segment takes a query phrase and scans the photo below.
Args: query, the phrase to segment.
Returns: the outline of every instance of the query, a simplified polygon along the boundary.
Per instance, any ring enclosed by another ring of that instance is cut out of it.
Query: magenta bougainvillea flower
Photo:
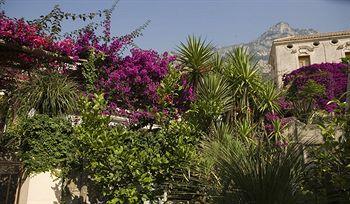
[[[96,68],[97,78],[94,83],[96,91],[104,93],[108,103],[108,110],[105,111],[111,114],[118,114],[129,118],[131,124],[148,123],[154,120],[155,115],[160,113],[164,116],[178,117],[178,115],[188,107],[188,102],[194,99],[193,87],[186,82],[186,76],[183,77],[174,88],[173,92],[165,96],[160,97],[158,91],[160,85],[162,81],[167,75],[169,70],[169,66],[175,59],[175,57],[166,53],[160,54],[153,50],[131,49],[130,54],[126,56],[120,53],[133,41],[132,36],[128,35],[121,37],[110,37],[110,19],[106,19],[103,24],[104,28],[104,37],[97,36],[93,30],[86,29],[75,37],[68,37],[59,40],[55,40],[50,36],[41,31],[36,25],[30,24],[22,19],[11,19],[1,12],[0,17],[0,38],[8,43],[12,43],[32,49],[40,49],[71,58],[75,62],[82,58],[87,60],[90,50],[103,55],[103,59]],[[42,58],[23,53],[18,55],[18,60],[20,60],[28,67],[33,67],[40,68]],[[65,74],[65,64],[59,62],[55,60],[49,61],[46,58],[45,65],[42,61],[42,66],[58,67],[59,73]],[[9,70],[7,74],[2,74],[7,76],[16,76]],[[0,80],[3,85],[9,82]],[[76,64],[79,73],[80,66]]]
[[[157,91],[161,82],[168,73],[169,68],[169,64],[173,62],[176,58],[166,53],[160,55],[156,52],[152,50],[131,49],[131,55],[120,60],[118,66],[113,66],[106,68],[107,75],[99,80],[98,87],[103,90],[110,104],[110,111],[114,111],[120,114],[128,117],[134,122],[142,120],[154,120],[154,113],[161,112],[166,115],[171,111],[168,109],[177,108],[182,111],[182,106],[186,101],[190,101],[192,99],[193,89],[192,87],[183,85],[182,87],[189,87],[174,95],[168,95],[163,99],[173,106],[165,108],[160,105],[164,103],[159,102],[161,99]]]
[[[330,112],[334,110],[335,106],[334,104],[328,104],[329,101],[335,99],[340,99],[341,95],[346,92],[347,84],[347,65],[340,63],[322,63],[320,64],[314,64],[309,66],[305,66],[291,72],[283,77],[284,85],[288,85],[293,86],[298,90],[303,90],[304,87],[309,80],[312,80],[318,84],[322,85],[325,89],[325,94],[317,96],[316,107]]]

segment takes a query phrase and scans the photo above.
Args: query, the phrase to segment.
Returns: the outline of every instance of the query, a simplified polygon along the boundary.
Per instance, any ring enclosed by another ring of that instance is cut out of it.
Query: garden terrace
[[[124,36],[111,36],[111,12],[116,4],[111,8],[98,13],[76,14],[64,12],[57,5],[49,14],[32,21],[7,17],[4,13],[0,13],[0,88],[7,92],[0,96],[0,121],[7,126],[0,136],[0,203],[9,201],[9,194],[14,195],[16,189],[10,187],[18,185],[18,204],[35,203],[43,194],[51,196],[40,203],[73,203],[81,201],[88,203],[119,204],[155,203],[162,202],[268,204],[322,203],[333,204],[330,198],[350,200],[350,152],[348,104],[341,98],[347,87],[346,65],[342,63],[331,63],[306,66],[285,75],[285,92],[271,82],[263,79],[253,54],[241,46],[220,55],[212,44],[201,38],[190,36],[176,48],[176,55],[133,47],[133,41],[147,24]],[[79,18],[83,21],[92,21],[98,14],[103,17],[102,21],[89,24],[73,33],[61,33],[61,20]],[[4,163],[12,165],[14,174],[3,173]],[[309,142],[310,136],[319,135],[313,143]],[[22,186],[18,174],[26,184]],[[309,155],[306,161],[304,156],[306,150]]]

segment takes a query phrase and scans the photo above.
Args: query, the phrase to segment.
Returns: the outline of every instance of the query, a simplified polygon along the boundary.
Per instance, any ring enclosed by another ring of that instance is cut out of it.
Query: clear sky
[[[322,32],[346,30],[350,30],[350,0],[121,0],[118,4],[117,8],[113,14],[112,23],[112,33],[117,35],[126,34],[141,25],[149,19],[151,22],[148,28],[144,32],[144,36],[135,41],[140,47],[148,49],[152,48],[159,51],[172,50],[178,45],[180,41],[184,41],[187,35],[193,34],[202,36],[211,41],[218,46],[225,46],[233,44],[252,41],[271,26],[281,21],[289,23],[292,27],[301,28],[312,28]],[[64,11],[81,13],[92,12],[100,9],[109,8],[112,4],[114,0],[7,0],[3,8],[8,16],[15,17],[23,17],[27,19],[31,19],[47,13],[52,9],[55,4],[59,4]],[[64,30],[72,30],[75,26],[70,24],[64,27]]]

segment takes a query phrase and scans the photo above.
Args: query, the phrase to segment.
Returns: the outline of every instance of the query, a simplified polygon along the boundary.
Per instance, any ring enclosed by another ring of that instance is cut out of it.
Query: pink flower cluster
[[[347,82],[347,65],[340,63],[322,63],[320,64],[315,64],[308,66],[302,67],[284,76],[283,80],[285,85],[289,84],[296,90],[303,90],[306,83],[310,80],[312,80],[321,85],[325,87],[325,94],[317,97],[317,101],[315,105],[319,108],[331,112],[337,107],[333,104],[326,104],[331,100],[335,99],[335,98],[339,99],[341,95],[346,92]]]
[[[22,19],[13,19],[9,18],[2,13],[0,16],[0,39],[4,40],[7,42],[14,43],[22,46],[26,46],[33,49],[38,48],[56,53],[63,55],[68,56],[76,60],[81,57],[85,57],[84,54],[88,49],[94,48],[97,50],[107,54],[107,55],[111,56],[112,60],[116,60],[118,53],[123,46],[130,43],[131,39],[125,38],[122,39],[116,38],[109,44],[99,42],[99,38],[90,30],[86,30],[75,39],[70,38],[68,37],[60,41],[55,41],[48,35],[46,35],[42,32],[39,29],[36,25],[29,24]]]
[[[127,116],[135,122],[142,120],[154,119],[154,113],[160,111],[165,113],[168,111],[161,108],[159,102],[160,98],[157,91],[162,80],[168,74],[169,64],[173,62],[176,58],[166,53],[160,55],[156,52],[151,50],[143,50],[135,48],[131,50],[131,55],[124,58],[115,66],[108,67],[105,72],[107,75],[99,80],[98,88],[99,86],[106,94],[108,101],[110,101],[110,109]],[[174,96],[167,96],[168,104],[172,104],[176,107]],[[192,92],[191,88],[188,92]]]
[[[27,23],[22,19],[16,20],[18,19],[11,19],[7,17],[3,14],[1,14],[0,17],[0,35],[1,39],[11,42],[16,43],[27,46],[31,48],[46,48],[49,46],[50,42],[50,38],[47,36],[42,35],[37,27],[33,25],[30,25]]]
[[[162,81],[168,73],[170,63],[174,61],[175,57],[165,53],[161,55],[154,51],[150,50],[132,49],[130,55],[123,57],[121,54],[121,50],[132,42],[132,35],[127,35],[121,38],[114,37],[110,38],[110,19],[106,19],[104,23],[105,28],[104,37],[108,39],[101,43],[102,38],[96,35],[94,31],[86,29],[76,37],[72,38],[68,37],[59,41],[55,41],[52,37],[41,32],[39,28],[34,25],[29,24],[22,19],[18,20],[9,18],[3,14],[0,15],[0,38],[8,43],[12,43],[34,49],[41,49],[69,57],[75,60],[82,59],[87,59],[89,56],[89,51],[93,49],[97,53],[103,54],[103,60],[98,63],[97,72],[99,78],[95,82],[96,90],[104,92],[109,105],[109,113],[115,114],[116,113],[128,117],[133,125],[140,122],[153,120],[156,114],[168,115],[172,114],[177,115],[181,110],[185,110],[188,106],[188,102],[194,99],[193,87],[187,84],[185,78],[174,88],[173,92],[164,98],[159,98],[158,89]],[[35,63],[36,68],[40,66],[40,59],[34,57],[28,54],[19,54],[19,59],[26,64]],[[60,73],[66,73],[62,68],[62,63],[54,61],[48,61],[48,64],[59,67]]]

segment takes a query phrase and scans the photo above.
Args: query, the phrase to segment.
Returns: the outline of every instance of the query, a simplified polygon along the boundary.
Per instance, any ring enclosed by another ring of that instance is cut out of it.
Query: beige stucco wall
[[[20,190],[19,200],[18,204],[56,204],[60,203],[60,197],[61,193],[59,189],[60,189],[60,184],[59,179],[58,179],[50,174],[49,172],[45,172],[26,179]]]
[[[321,40],[314,39],[309,41],[299,42],[291,42],[278,44],[273,45],[271,55],[272,60],[274,69],[275,77],[275,81],[280,87],[282,84],[282,78],[284,74],[287,74],[294,70],[299,68],[299,63],[298,56],[310,55],[310,63],[312,64],[326,62],[340,62],[342,57],[345,57],[345,52],[350,52],[350,37],[346,38],[336,38],[339,42],[335,44],[331,43],[332,38],[325,39]],[[320,43],[318,46],[314,46],[313,44],[316,40]],[[291,48],[287,48],[288,43],[294,46]]]

